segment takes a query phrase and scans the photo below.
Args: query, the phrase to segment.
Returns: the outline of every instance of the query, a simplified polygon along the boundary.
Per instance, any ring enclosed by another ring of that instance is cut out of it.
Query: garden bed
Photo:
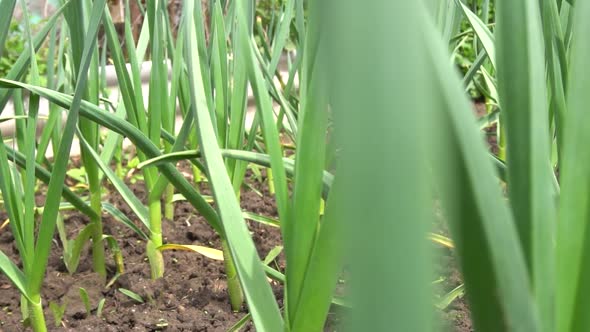
[[[126,271],[108,288],[103,288],[99,277],[93,273],[90,253],[87,249],[82,256],[78,270],[74,275],[69,275],[61,256],[63,251],[57,232],[49,260],[47,275],[43,289],[46,318],[51,329],[76,331],[83,329],[95,331],[121,331],[125,330],[152,331],[166,330],[175,331],[227,331],[248,313],[244,306],[240,312],[232,312],[227,292],[223,262],[213,260],[196,253],[180,251],[164,251],[166,266],[164,278],[154,281],[150,279],[150,271],[145,252],[145,243],[136,233],[105,213],[103,217],[105,234],[113,235],[121,248]],[[192,244],[222,249],[219,237],[189,202],[180,201],[175,204],[175,220],[165,220],[163,226],[165,243]],[[261,178],[257,178],[249,171],[246,182],[251,188],[242,188],[241,205],[243,210],[269,217],[278,218],[274,200],[268,191],[266,174],[263,169]],[[24,330],[19,306],[20,294],[6,278],[0,275],[0,332]],[[453,252],[448,248],[436,246],[435,251],[436,277],[444,281],[438,287],[440,294],[446,294],[463,282]],[[440,330],[461,332],[474,331],[466,298],[461,295],[439,313],[442,322]],[[248,222],[259,256],[263,258],[274,248],[282,244],[280,229],[255,222]],[[64,212],[64,219],[71,239],[89,222],[87,217],[78,211]],[[0,250],[8,254],[10,258],[18,262],[18,253],[8,226],[0,231]],[[106,188],[105,199],[133,220],[134,214],[110,183]],[[126,182],[141,201],[146,202],[146,190],[141,180],[131,182],[132,176]],[[484,130],[491,153],[497,153],[496,129],[494,125]],[[65,313],[60,324],[56,326],[54,316],[48,305],[52,302],[65,307]],[[90,296],[91,312],[88,316],[79,291],[83,287]],[[272,281],[273,289],[281,307],[283,295],[282,284]],[[143,304],[120,292],[120,288],[129,290],[142,297]],[[182,161],[179,165],[185,175],[192,181],[189,163]],[[477,117],[485,113],[485,105],[475,102],[474,106]],[[284,272],[284,258],[282,254],[277,259],[275,268]],[[328,317],[327,331],[331,331],[337,320],[333,314]],[[204,194],[210,194],[207,182],[202,182],[199,190]],[[97,303],[104,298],[101,318],[97,314]],[[111,257],[109,278],[113,277],[116,268]],[[446,227],[436,224],[437,232],[447,235]],[[44,201],[44,192],[37,196],[37,204],[42,205]],[[81,167],[79,159],[75,156],[72,167]],[[76,185],[76,181],[70,178],[67,183],[72,188]],[[249,322],[243,331],[255,330]],[[0,213],[0,220],[4,221],[7,217],[5,213]]]
[[[124,331],[128,330],[147,331],[169,330],[174,331],[226,331],[247,314],[246,310],[236,313],[231,311],[226,286],[223,262],[213,260],[192,252],[172,251],[164,252],[166,267],[164,278],[153,282],[150,278],[149,265],[145,257],[145,242],[141,241],[137,234],[107,214],[103,214],[105,234],[114,234],[122,251],[126,271],[110,288],[104,289],[100,280],[92,271],[91,257],[84,253],[77,272],[73,276],[68,273],[61,257],[62,249],[57,234],[49,260],[48,270],[43,289],[46,318],[50,327],[55,327],[52,311],[47,307],[51,301],[61,305],[66,304],[66,311],[59,328],[52,329],[75,331],[83,330],[96,331]],[[188,202],[176,202],[175,207],[175,218],[164,222],[163,227],[165,243],[194,244],[221,249],[219,237]],[[21,313],[19,308],[20,294],[4,276],[0,276],[0,331],[22,331]],[[248,182],[264,195],[262,196],[251,190],[242,190],[241,203],[244,210],[267,216],[276,216],[276,209],[266,186],[250,177]],[[281,243],[279,229],[249,221],[252,235],[260,256],[264,258],[269,251]],[[10,229],[7,227],[0,231],[0,249],[17,262],[18,256]],[[75,234],[88,222],[87,217],[76,211],[65,213],[64,217],[68,230]],[[130,217],[134,216],[114,188],[108,188],[108,200]],[[89,295],[93,311],[89,317],[79,294],[79,287],[85,288]],[[141,181],[130,185],[139,198],[145,199],[145,190]],[[145,303],[140,303],[117,290],[120,288],[128,289],[141,296]],[[283,295],[282,288],[278,283],[272,282],[275,295],[280,302]],[[102,298],[106,298],[101,319],[96,314],[96,305]],[[280,255],[278,262],[280,269],[284,268],[284,261]],[[202,183],[201,191],[207,193],[207,183]],[[110,278],[115,269],[111,258]],[[2,212],[0,219],[5,221],[6,215]],[[248,326],[245,331],[253,330]]]
[[[166,268],[164,278],[154,281],[150,279],[150,271],[145,252],[145,244],[137,234],[107,214],[103,214],[105,234],[111,234],[117,239],[124,258],[125,272],[109,288],[104,288],[99,277],[92,272],[90,250],[84,252],[77,273],[69,275],[61,256],[63,251],[57,232],[49,261],[48,270],[43,289],[46,318],[50,331],[127,331],[227,331],[247,314],[246,307],[236,313],[231,311],[226,286],[224,266],[222,262],[210,259],[196,253],[180,251],[168,251],[164,253]],[[188,202],[176,202],[174,220],[165,220],[163,227],[165,243],[193,244],[221,249],[219,237]],[[259,192],[249,189],[243,189],[241,195],[241,206],[243,210],[269,217],[277,217],[276,207],[266,184],[266,176],[263,169],[262,178],[256,179],[250,171],[246,182]],[[4,276],[0,276],[0,332],[24,331],[19,304],[21,295]],[[459,297],[440,313],[443,322],[440,330],[462,332],[473,331],[468,307],[464,297]],[[436,248],[436,276],[445,278],[440,291],[447,292],[462,283],[452,251],[446,248]],[[248,222],[259,255],[263,258],[282,241],[279,229],[254,222]],[[63,214],[71,239],[88,222],[88,218],[77,211],[69,211]],[[0,249],[17,262],[19,257],[8,226],[0,231]],[[114,188],[107,184],[107,200],[132,219],[133,213]],[[48,306],[50,302],[65,306],[65,313],[60,324],[56,327],[54,315]],[[131,184],[128,180],[128,184],[138,198],[145,200],[146,193],[142,180]],[[84,288],[88,293],[92,309],[89,316],[80,295],[79,288]],[[282,284],[271,282],[277,300],[282,303],[283,293]],[[335,314],[330,314],[325,331],[334,331],[338,320]],[[141,303],[120,292],[120,288],[127,289],[140,296],[146,303]],[[280,254],[274,267],[284,272],[284,257]],[[97,303],[104,298],[102,317],[97,317]],[[113,277],[115,269],[114,261],[110,258],[109,277]],[[200,184],[200,191],[205,194],[210,193],[206,182]],[[184,172],[190,178],[190,169],[186,163],[180,163]],[[248,323],[242,331],[254,331],[252,324]],[[39,205],[44,201],[44,193],[40,193],[37,198]],[[6,214],[1,213],[0,220],[6,220]],[[74,185],[75,181],[68,179],[68,185]]]

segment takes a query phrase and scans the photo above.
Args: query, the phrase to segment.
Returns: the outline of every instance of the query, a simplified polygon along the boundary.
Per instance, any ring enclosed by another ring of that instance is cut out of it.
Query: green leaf
[[[27,255],[27,249],[25,245],[26,239],[24,235],[23,224],[24,219],[23,215],[22,194],[18,193],[18,187],[16,184],[19,178],[13,180],[13,175],[17,175],[17,172],[10,172],[14,169],[8,161],[6,145],[4,144],[0,144],[0,189],[4,203],[4,207],[11,221],[10,224],[17,247],[22,256],[26,259]]]
[[[242,214],[243,218],[255,221],[259,223],[275,227],[280,227],[280,221],[275,219],[256,214],[247,211],[243,211]]]
[[[117,241],[114,237],[110,235],[106,235],[102,234],[101,238],[101,242],[105,242],[108,246],[112,253],[116,265],[117,271],[113,279],[114,280],[120,275],[124,273],[124,264],[123,259],[122,252]]]
[[[268,93],[267,86],[261,70],[256,60],[255,51],[248,33],[249,29],[245,22],[248,15],[243,3],[237,3],[238,15],[241,19],[238,19],[237,37],[237,41],[241,56],[245,57],[252,90],[262,122],[261,126],[265,144],[269,155],[273,172],[273,180],[276,192],[275,195],[280,218],[284,221],[289,217],[289,205],[287,187],[286,175],[282,161],[283,154],[280,142],[278,130],[274,118],[274,113],[272,105],[272,101]]]
[[[516,330],[536,331],[539,327],[537,308],[531,296],[529,277],[521,245],[513,219],[498,185],[490,158],[469,105],[455,75],[445,59],[445,49],[436,33],[432,28],[426,30],[429,60],[428,64],[432,71],[436,90],[443,112],[434,113],[430,123],[434,125],[433,149],[434,181],[458,254],[475,325],[478,330],[485,331],[505,330],[507,325]]]
[[[118,291],[130,298],[134,300],[139,303],[143,303],[145,302],[143,298],[139,295],[136,293],[124,288],[118,288]]]
[[[89,316],[91,312],[91,308],[89,296],[85,288],[79,287],[79,294],[82,301],[85,307],[87,315]]]
[[[188,150],[186,151],[182,151],[164,154],[155,158],[148,159],[136,166],[139,168],[161,165],[165,163],[176,162],[176,161],[189,159],[191,161],[201,156],[200,152],[196,150]],[[221,150],[223,157],[228,158],[236,159],[249,162],[266,167],[271,167],[271,160],[269,155],[265,154],[248,151],[238,150],[225,149]],[[327,199],[332,184],[334,180],[334,176],[329,172],[324,170],[322,179],[323,183],[322,198]],[[294,175],[294,160],[287,158],[282,158],[286,175],[292,178]],[[503,164],[499,164],[498,167],[503,170]]]
[[[220,2],[216,1],[214,5],[212,17],[212,27],[213,31],[212,38],[211,67],[212,77],[215,93],[214,92],[215,110],[218,142],[221,147],[227,146],[228,130],[229,96],[228,63],[227,57],[228,53],[226,35],[223,12]],[[243,122],[230,119],[229,125],[234,126]]]
[[[590,210],[587,202],[590,197],[590,189],[587,184],[590,179],[590,152],[586,147],[590,139],[588,125],[590,118],[587,108],[590,97],[588,93],[590,85],[586,74],[590,59],[590,44],[584,35],[590,32],[590,22],[588,18],[590,11],[590,3],[583,1],[577,1],[575,10],[574,33],[578,38],[572,42],[569,89],[567,99],[568,108],[565,123],[563,159],[560,170],[561,184],[561,193],[557,240],[557,286],[556,293],[557,331],[582,331],[590,328],[590,317],[584,313],[590,299],[585,294],[590,290],[590,286],[586,281],[590,276],[590,263],[587,258],[590,244],[589,222]]]
[[[80,115],[93,121],[128,138],[134,143],[137,148],[145,153],[147,157],[153,158],[161,155],[159,148],[154,145],[144,134],[132,125],[125,121],[93,104],[83,101],[81,102]],[[215,211],[173,165],[164,164],[159,167],[161,171],[175,187],[178,191],[184,195],[187,199],[205,218],[216,231],[221,231],[221,226],[217,215]],[[64,108],[69,108],[72,102],[72,96],[65,94],[56,91],[19,82],[0,79],[0,86],[11,88],[23,88],[39,95]]]
[[[102,314],[104,307],[106,299],[104,298],[102,298],[99,302],[97,308],[97,313],[96,311],[97,317],[102,317]]]
[[[67,186],[63,186],[62,191],[62,196],[77,209],[89,217],[93,217],[96,213],[90,208],[88,204],[84,201],[76,194],[71,191]],[[16,163],[19,167],[25,167],[25,157],[19,151],[13,150],[9,146],[3,145],[7,152],[7,158],[12,161]],[[35,166],[35,173],[36,177],[44,183],[48,184],[52,174],[37,163]]]
[[[337,186],[327,201],[325,215],[321,221],[317,237],[309,254],[309,262],[306,267],[305,276],[300,292],[300,301],[295,316],[290,317],[293,322],[292,331],[308,331],[322,329],[329,311],[337,281],[342,268],[345,252],[344,244],[345,238],[344,229],[341,223],[344,211],[338,204],[342,204],[342,194],[337,192]],[[291,287],[291,283],[286,286]]]
[[[97,45],[94,41],[98,32],[98,27],[102,16],[100,14],[106,4],[106,0],[96,0],[93,5],[91,20],[89,24],[81,62],[82,64],[79,74],[73,99],[66,121],[58,152],[55,158],[55,163],[51,179],[48,186],[48,192],[61,192],[64,184],[66,170],[69,159],[69,155],[83,95],[86,90],[87,72],[89,67],[93,48]],[[61,196],[57,195],[49,195],[46,200],[45,207],[39,230],[39,236],[35,247],[34,262],[35,269],[30,277],[31,291],[35,294],[39,293],[45,273],[47,261],[50,251]]]
[[[59,328],[62,324],[62,319],[65,313],[67,303],[64,303],[60,305],[53,301],[49,301],[49,307],[53,315],[54,319],[54,326]]]
[[[259,258],[242,216],[241,210],[225,167],[217,141],[213,124],[212,124],[204,88],[199,53],[197,49],[197,37],[193,13],[192,2],[187,2],[185,11],[188,16],[186,20],[186,60],[190,85],[191,109],[194,113],[198,129],[199,140],[207,168],[209,172],[209,180],[213,187],[213,193],[223,225],[223,237],[227,237],[229,245],[243,290],[247,300],[250,311],[257,328],[263,331],[283,331],[283,324],[277,304],[264,272],[262,263]],[[241,16],[240,21],[244,20],[244,16]]]
[[[433,329],[430,269],[432,264],[425,238],[431,224],[432,197],[429,173],[427,148],[432,134],[428,125],[432,120],[433,113],[441,111],[436,95],[432,79],[437,78],[429,72],[427,53],[433,46],[424,40],[430,32],[441,42],[440,32],[432,26],[430,14],[423,7],[423,1],[372,1],[363,3],[363,10],[359,11],[358,3],[352,1],[332,2],[317,1],[326,18],[324,37],[320,42],[328,51],[325,71],[330,79],[330,107],[334,123],[334,137],[343,151],[338,160],[338,170],[326,207],[319,235],[327,238],[317,240],[316,259],[312,259],[318,272],[322,269],[321,263],[338,264],[343,258],[351,267],[350,291],[356,309],[349,312],[349,331],[429,331]],[[342,258],[341,244],[334,232],[345,232],[345,245],[353,245]],[[330,274],[314,274],[309,266],[309,277],[332,278]],[[310,295],[301,298],[309,298],[311,304],[314,296],[312,288],[302,290]],[[448,57],[436,56],[438,60],[449,66]],[[331,247],[337,247],[335,260],[329,255]],[[313,315],[313,308],[306,308],[302,302],[300,307]],[[301,311],[298,321],[307,319]],[[323,293],[333,290],[317,289]],[[317,297],[323,301],[325,293]],[[325,279],[321,284],[330,284]]]
[[[27,279],[21,270],[0,250],[0,269],[6,276],[15,286],[20,292],[24,296],[29,300],[28,292],[26,287],[27,283]]]
[[[496,55],[495,42],[494,37],[484,22],[464,4],[459,0],[455,0],[456,3],[462,10],[483,46],[494,68],[496,68]]]
[[[440,310],[444,310],[454,301],[458,298],[462,297],[465,293],[464,284],[461,284],[452,290],[441,299],[434,305]]]
[[[497,12],[498,89],[503,123],[506,130],[506,142],[509,198],[532,284],[533,295],[537,302],[543,331],[553,331],[555,322],[554,311],[555,286],[554,241],[556,232],[557,216],[556,208],[557,196],[553,186],[554,176],[550,155],[551,151],[550,144],[553,134],[549,131],[546,83],[546,62],[543,41],[543,33],[540,17],[539,0],[529,0],[516,2],[508,0],[498,1]]]
[[[8,0],[0,2],[0,57],[3,56],[5,46],[6,42],[6,38],[8,34],[13,12],[16,4],[16,0]]]
[[[61,16],[62,12],[70,5],[71,1],[68,1],[58,8],[34,37],[34,49],[37,50],[41,47],[49,31],[55,26],[57,21]],[[29,52],[23,52],[19,57],[7,74],[5,78],[11,80],[20,80],[27,71],[31,58]],[[0,114],[1,114],[10,98],[13,90],[0,90]],[[2,1],[4,3],[12,0]]]
[[[82,146],[84,147],[89,155],[110,181],[126,203],[128,204],[131,209],[145,226],[149,229],[148,210],[132,191],[111,169],[101,158],[95,150],[91,147],[83,136],[78,131],[78,137]]]
[[[243,327],[245,327],[248,322],[249,322],[251,318],[251,314],[249,313],[245,315],[239,320],[233,326],[228,329],[228,332],[236,332],[240,331]]]
[[[287,219],[281,219],[287,264],[286,268],[287,286],[288,316],[291,329],[295,331],[318,331],[323,328],[329,310],[332,294],[337,282],[338,271],[341,267],[339,244],[343,239],[339,235],[340,223],[328,218],[320,222],[320,210],[326,149],[326,135],[328,119],[328,83],[325,71],[327,56],[325,48],[319,48],[324,40],[320,28],[319,6],[311,4],[301,82],[301,101],[302,107],[299,113],[299,126],[297,134],[297,146],[295,160],[295,172],[292,199],[291,216]]]
[[[135,224],[129,217],[122,212],[113,205],[107,202],[102,202],[102,206],[104,210],[112,216],[116,220],[122,223],[129,228],[139,235],[142,239],[146,240],[149,238],[147,234],[138,227]]]
[[[93,230],[94,224],[88,224],[81,230],[73,241],[70,240],[71,246],[68,251],[64,253],[64,261],[69,273],[72,274],[76,272],[79,263],[81,252],[84,248],[92,234]]]
[[[274,261],[283,250],[284,247],[282,246],[276,246],[272,249],[271,249],[265,258],[263,262],[265,265],[269,265],[272,261]]]

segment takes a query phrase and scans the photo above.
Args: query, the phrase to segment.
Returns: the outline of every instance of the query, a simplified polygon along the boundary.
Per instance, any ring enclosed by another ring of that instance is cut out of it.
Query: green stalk
[[[91,207],[96,214],[90,218],[92,224],[94,225],[92,235],[92,255],[94,271],[98,273],[101,277],[106,279],[105,252],[102,240],[103,232],[102,218],[101,185],[98,166],[85,147],[80,143],[82,161],[85,168],[89,184],[89,192],[91,203]],[[92,123],[85,119],[80,119],[80,125],[83,136],[92,146],[96,150],[98,147],[98,126],[94,123]]]
[[[85,147],[81,145],[81,159],[86,171],[89,184],[89,192],[91,200],[91,207],[97,214],[90,219],[93,225],[92,246],[93,268],[102,278],[106,279],[106,272],[104,246],[102,242],[101,194],[101,190],[98,166],[96,164]],[[82,52],[84,47],[85,41],[86,19],[90,13],[86,12],[84,2],[78,1],[65,12],[66,21],[68,22],[72,45],[72,59],[76,69],[76,73],[80,71]],[[88,76],[88,84],[85,91],[84,99],[98,105],[98,54],[96,50],[92,52]],[[97,124],[85,119],[80,118],[79,124],[83,137],[89,142],[92,148],[96,150],[98,147],[98,128]]]
[[[36,183],[35,172],[35,147],[36,143],[35,139],[39,107],[39,96],[30,96],[29,109],[27,116],[26,128],[21,127],[20,133],[19,148],[24,150],[26,156],[25,169],[21,172],[23,181],[22,186],[25,192],[13,196],[13,198],[20,197],[24,202],[24,212],[23,219],[16,218],[13,222],[17,225],[21,225],[21,235],[23,241],[19,248],[23,265],[23,269],[27,278],[33,274],[36,267],[35,261],[36,257],[35,236],[35,226],[36,222],[35,213],[35,187]],[[26,309],[30,310],[28,317],[35,331],[47,331],[42,307],[42,303],[39,289],[32,284],[29,278],[28,283],[28,304]],[[29,18],[25,1],[21,0],[20,4],[24,14],[25,30],[29,40],[28,51],[30,52],[31,62],[30,74],[31,76],[31,83],[38,85],[40,81],[38,67],[35,56],[35,51],[33,47]],[[15,103],[15,114],[19,113],[17,105],[20,103]],[[20,99],[22,95],[20,92],[16,97]],[[21,135],[26,132],[26,139]],[[4,194],[7,190],[2,190]],[[21,114],[23,110],[21,107]]]
[[[91,208],[97,215],[90,217],[93,226],[92,237],[92,246],[93,270],[106,280],[106,274],[105,254],[104,245],[102,239],[103,234],[102,213],[101,190],[100,183],[95,183],[95,186],[90,186],[90,194]],[[88,157],[88,165],[91,164],[96,167],[95,163],[90,161],[91,157]],[[91,175],[98,177],[98,169]],[[90,180],[90,173],[89,178]]]
[[[42,306],[42,302],[40,294],[32,295],[30,300],[28,300],[29,319],[31,326],[35,332],[43,332],[47,331],[46,323],[45,320]]]
[[[25,150],[25,165],[24,198],[20,188],[14,188],[19,179],[13,178],[19,175],[17,171],[11,173],[12,166],[8,164],[8,160],[4,144],[0,144],[0,185],[3,197],[8,202],[7,211],[11,220],[11,226],[22,261],[23,271],[19,270],[4,254],[0,252],[0,268],[13,282],[27,301],[24,301],[32,327],[36,331],[47,331],[44,318],[41,297],[41,290],[46,271],[62,195],[47,195],[41,221],[36,229],[34,192],[35,194],[35,173],[37,169],[35,161],[35,132],[39,97],[31,96],[27,126],[28,135]],[[83,74],[88,71],[93,45],[90,41],[84,47],[79,66],[74,94],[59,146],[59,150],[55,157],[55,164],[49,181],[48,193],[60,193],[64,191],[64,183],[69,154],[80,107],[86,86],[87,76]],[[99,0],[94,3],[93,11],[85,40],[93,40],[96,36],[100,20],[100,14],[107,0]],[[33,43],[29,43],[31,63],[31,80],[34,85],[39,86],[38,71],[34,56]],[[31,37],[26,6],[22,0],[25,25],[30,41]],[[63,6],[56,15],[62,11]],[[2,17],[7,13],[1,13]]]
[[[498,158],[503,161],[506,161],[506,143],[505,128],[504,123],[502,120],[503,117],[501,112],[500,116],[500,120],[498,122],[498,127],[497,131],[498,141],[497,139],[498,145]]]
[[[164,214],[165,218],[169,220],[173,220],[174,218],[174,207],[173,200],[174,192],[174,188],[175,187],[170,184],[166,186],[165,197],[164,210]]]
[[[163,243],[161,225],[162,220],[160,196],[158,195],[149,195],[148,201],[150,232],[150,239],[148,242],[148,246],[147,251],[150,264],[151,273],[151,277],[153,280],[163,277],[164,271],[164,265],[162,255],[159,250],[152,250],[151,246],[158,249]]]
[[[193,2],[187,1],[185,12],[188,16],[185,21],[186,27],[186,59],[188,76],[190,84],[191,110],[195,116],[195,123],[198,128],[197,132],[208,173],[208,178],[214,189],[213,193],[223,228],[221,233],[235,259],[228,260],[233,262],[244,287],[243,292],[248,301],[250,311],[258,330],[263,331],[283,331],[285,326],[263,269],[244,221],[239,203],[235,197],[232,184],[228,176],[215,134],[215,126],[207,101],[208,92],[203,80],[201,65],[204,60],[197,51],[198,40],[195,22],[200,18],[194,16]],[[240,39],[242,43],[250,42],[245,34],[247,26],[242,12],[239,22],[241,32]]]
[[[268,189],[270,194],[273,195],[275,194],[275,188],[273,180],[273,175],[272,168],[268,168],[267,171],[267,179]]]
[[[172,70],[172,75],[169,94],[167,115],[163,117],[162,123],[165,129],[171,133],[176,133],[175,129],[177,102],[180,98],[180,105],[183,106],[183,97],[181,89],[183,81],[186,84],[182,77],[183,62],[182,55],[184,44],[184,27],[182,23],[177,33],[176,45],[174,46],[172,42],[169,43],[169,55],[173,65]],[[174,191],[174,186],[169,184],[166,189],[165,193],[164,214],[167,219],[172,220],[174,217],[174,208],[173,201]],[[173,41],[168,21],[164,19],[168,40]],[[174,148],[172,144],[165,142],[165,151],[169,152]]]
[[[96,163],[85,146],[80,144],[82,162],[84,166],[87,175],[89,186],[89,192],[91,204],[91,208],[96,214],[90,217],[91,224],[93,224],[92,233],[92,252],[93,268],[95,272],[99,274],[102,278],[106,280],[106,275],[105,252],[104,245],[102,241],[103,233],[102,217],[101,186],[101,182],[99,174],[99,169]],[[84,137],[95,150],[98,148],[98,126],[94,123],[90,122],[85,119],[80,119],[81,132]]]
[[[118,144],[115,150],[113,157],[115,161],[116,167],[115,172],[120,179],[123,179],[125,175],[124,170],[122,164],[123,156],[122,139],[120,143],[121,144]]]
[[[221,242],[224,259],[224,264],[226,276],[227,280],[228,292],[230,299],[230,303],[233,311],[237,313],[240,309],[244,300],[244,296],[243,292],[238,276],[234,261],[226,238],[222,238]]]
[[[194,180],[193,180],[196,186],[197,191],[199,187],[198,187],[199,185],[202,181],[202,177],[200,169],[197,166],[193,165],[192,164],[192,168]]]
[[[168,94],[167,79],[167,68],[165,63],[167,59],[165,46],[167,41],[163,23],[163,16],[166,11],[162,1],[149,1],[147,5],[147,17],[149,24],[149,32],[151,45],[152,65],[149,86],[149,96],[147,118],[147,135],[155,146],[159,147],[163,123],[170,119],[166,99]],[[157,248],[162,245],[162,233],[161,224],[162,220],[161,199],[165,189],[165,180],[151,170],[147,169],[143,171],[146,176],[146,184],[150,193],[148,201],[150,232],[150,241],[148,241],[148,255],[150,262],[152,280],[162,277],[164,272],[163,256],[156,250],[151,252],[150,246]],[[142,88],[136,86],[136,91]]]

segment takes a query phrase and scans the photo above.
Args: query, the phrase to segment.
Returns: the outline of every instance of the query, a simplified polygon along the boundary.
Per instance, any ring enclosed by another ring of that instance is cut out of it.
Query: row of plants
[[[202,252],[208,249],[190,245],[162,243],[162,216],[172,218],[173,195],[178,192],[195,207],[222,239],[222,249],[232,307],[237,311],[246,298],[252,319],[260,330],[280,330],[289,325],[323,325],[336,281],[335,271],[325,280],[313,278],[323,291],[303,290],[303,284],[325,269],[335,270],[339,263],[317,266],[316,262],[330,256],[333,248],[316,249],[323,185],[323,160],[309,157],[316,151],[298,150],[297,155],[313,160],[306,164],[285,160],[278,131],[303,145],[309,144],[298,131],[324,131],[328,120],[318,123],[312,119],[297,123],[304,113],[316,105],[316,96],[308,97],[294,88],[294,73],[300,72],[314,90],[318,80],[311,74],[315,58],[303,60],[303,49],[310,42],[312,53],[316,37],[299,25],[298,61],[291,65],[288,86],[277,87],[272,84],[292,21],[304,5],[292,0],[284,5],[285,19],[274,23],[261,48],[250,41],[254,25],[253,2],[211,2],[208,40],[201,6],[186,1],[177,38],[173,39],[164,1],[148,1],[145,8],[146,18],[137,45],[133,42],[130,20],[125,21],[126,53],[122,48],[105,1],[65,1],[34,37],[26,23],[27,48],[3,80],[3,102],[14,101],[16,122],[15,150],[7,143],[0,147],[1,186],[3,202],[20,256],[21,268],[0,253],[1,269],[22,293],[25,318],[37,332],[45,330],[41,289],[63,198],[72,206],[88,216],[90,222],[75,238],[66,240],[64,259],[69,271],[75,273],[85,243],[91,244],[93,268],[107,282],[106,247],[115,255],[119,252],[116,239],[103,233],[102,214],[107,211],[137,232],[145,241],[152,279],[164,276],[163,249],[185,249]],[[238,201],[248,162],[273,166],[274,189],[286,244],[285,255],[293,262],[284,274],[261,263],[245,223]],[[110,167],[124,136],[135,144],[149,198],[145,206]],[[80,197],[63,186],[74,136],[80,141],[81,158],[88,187],[86,195]],[[106,91],[102,74],[107,59],[98,52],[98,28],[104,29],[108,51],[116,71],[121,99],[115,104],[106,101]],[[211,186],[216,208],[174,167],[177,159],[190,159],[194,165],[195,178],[205,177]],[[103,182],[109,180],[136,215],[126,216],[103,201]],[[291,301],[281,313],[267,280],[267,274],[283,280],[291,278],[293,287],[283,286]],[[35,53],[48,38],[49,50],[47,84],[41,84]],[[144,104],[140,68],[148,51],[152,62],[148,101]],[[257,109],[255,123],[249,128],[245,126],[248,81],[256,97]],[[38,140],[35,134],[39,120],[39,97],[51,102],[50,114]],[[38,181],[46,182],[48,193],[40,216],[34,198]],[[290,118],[288,130],[276,126],[273,99],[283,107],[281,116]],[[309,224],[306,232],[290,230],[289,219],[304,217]],[[9,23],[17,1],[1,2],[4,23]],[[310,301],[321,305],[311,321],[305,311],[311,310]],[[174,128],[178,108],[183,117],[182,128]],[[45,153],[48,148],[53,148],[54,160],[46,160]],[[295,187],[292,198],[287,191],[287,180]],[[28,103],[25,107],[22,90],[29,91]],[[168,62],[172,63],[172,76],[168,85]],[[100,133],[104,127],[109,130],[102,141]],[[266,150],[252,151],[262,143]],[[62,112],[66,114],[66,122],[61,124]],[[116,256],[122,273],[121,257]],[[26,19],[26,6],[21,2]],[[291,179],[299,172],[298,180]]]
[[[587,263],[584,259],[587,241],[586,190],[585,179],[588,169],[582,146],[587,141],[585,119],[585,70],[588,48],[587,41],[582,37],[588,28],[586,18],[589,9],[586,3],[570,1],[497,1],[493,2],[483,1],[474,7],[460,1],[439,2],[441,6],[432,10],[444,41],[450,41],[451,51],[457,45],[455,41],[470,34],[477,45],[475,60],[465,72],[460,89],[456,79],[441,69],[432,66],[432,59],[442,57],[434,52],[435,38],[426,38],[426,43],[414,49],[426,52],[429,58],[422,62],[438,82],[431,86],[440,114],[434,115],[436,126],[428,136],[436,140],[435,148],[423,161],[431,163],[434,155],[433,176],[421,184],[436,198],[449,225],[464,279],[473,321],[477,331],[580,331],[588,329],[588,321],[584,314],[586,306],[584,295]],[[490,157],[483,146],[474,142],[481,140],[466,120],[467,107],[458,93],[477,85],[486,98],[488,114],[476,123],[481,128],[491,125],[497,127],[499,154]],[[458,17],[466,19],[470,28],[466,31],[457,33]],[[420,330],[428,325],[415,320],[413,326]],[[481,82],[474,81],[475,75],[481,75]]]
[[[590,58],[588,2],[553,0],[507,0],[463,2],[459,0],[368,1],[361,6],[354,1],[284,1],[268,19],[257,21],[255,1],[210,1],[206,20],[200,4],[185,0],[179,28],[173,39],[165,0],[146,1],[144,24],[135,44],[129,19],[125,21],[125,42],[122,47],[105,0],[65,1],[34,35],[25,23],[26,49],[0,83],[0,110],[13,100],[16,136],[0,145],[0,190],[22,268],[0,251],[0,269],[22,293],[23,312],[35,331],[46,331],[41,290],[56,227],[61,228],[60,209],[72,207],[87,215],[90,221],[64,249],[65,266],[74,274],[84,245],[91,244],[93,268],[108,284],[105,262],[112,253],[122,274],[124,258],[120,257],[116,238],[103,232],[101,215],[108,212],[144,239],[152,279],[165,277],[164,250],[181,249],[210,253],[212,249],[162,240],[162,216],[172,219],[175,194],[190,202],[220,236],[231,306],[237,310],[245,300],[251,319],[259,331],[322,331],[334,298],[334,289],[344,266],[350,266],[351,276],[347,282],[353,309],[348,312],[345,327],[353,331],[429,331],[437,328],[433,304],[431,247],[427,240],[435,216],[442,216],[449,229],[461,270],[474,324],[478,331],[584,331],[590,327],[585,294],[588,263],[586,259],[590,156],[586,151],[588,82],[584,71]],[[239,204],[240,192],[249,163],[265,167],[276,203],[286,262],[283,272],[261,262]],[[124,137],[133,143],[149,196],[145,205],[110,166],[122,161],[121,143]],[[88,191],[81,197],[64,185],[73,137],[79,139]],[[134,212],[128,217],[104,201],[103,185],[108,180]],[[213,192],[208,198],[175,167],[179,160],[190,160],[195,179],[206,179]],[[103,73],[107,61],[115,65],[120,100],[108,102]],[[0,45],[5,45],[16,0],[0,1]],[[487,114],[476,121],[467,95],[475,87],[486,98]],[[483,141],[480,128],[496,125],[500,152],[492,156]],[[473,59],[459,76],[448,59],[460,59],[466,42],[472,43]],[[149,52],[152,63],[146,104],[143,94],[140,69]],[[46,126],[37,140],[40,97],[51,103]],[[46,83],[41,77],[35,53],[46,42],[48,49]],[[40,212],[34,198],[39,182],[44,182],[49,193]],[[284,298],[280,307],[266,277],[282,281]],[[248,88],[256,104],[253,125],[246,126]],[[288,54],[288,77],[277,69],[287,47],[296,51]],[[99,49],[97,33],[104,28],[109,60]],[[285,154],[285,140],[293,143],[295,154]],[[44,157],[48,148],[54,149],[52,161]],[[175,127],[177,113],[183,115],[180,128]]]

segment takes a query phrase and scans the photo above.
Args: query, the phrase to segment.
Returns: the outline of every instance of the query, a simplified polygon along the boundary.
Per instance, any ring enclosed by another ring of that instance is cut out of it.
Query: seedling
[[[80,287],[79,290],[80,298],[83,303],[86,310],[87,317],[88,316],[92,315],[91,314],[92,307],[91,306],[89,297],[87,292],[85,288]]]
[[[98,303],[97,307],[97,311],[96,313],[97,317],[102,318],[102,315],[106,299],[104,298],[102,298]]]
[[[56,327],[60,327],[62,324],[62,320],[66,310],[67,303],[64,303],[60,305],[56,302],[52,301],[49,303],[49,307],[53,315],[55,328]]]
[[[138,294],[134,292],[124,288],[119,288],[118,291],[120,292],[131,299],[139,303],[145,303],[144,299]]]
[[[464,297],[463,296],[465,292],[465,288],[464,284],[461,284],[443,296],[435,305],[439,310],[443,310],[447,308],[450,304],[458,298]]]

